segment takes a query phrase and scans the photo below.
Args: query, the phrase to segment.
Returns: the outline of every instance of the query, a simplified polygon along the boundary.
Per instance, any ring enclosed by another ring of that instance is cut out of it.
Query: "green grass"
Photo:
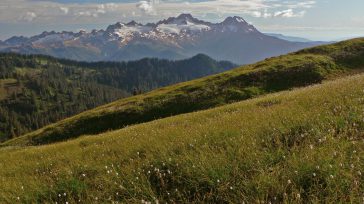
[[[95,136],[85,136],[74,140],[61,143],[36,147],[5,147],[0,149],[0,203],[77,203],[111,203],[115,201],[122,203],[141,203],[145,201],[167,203],[262,203],[363,203],[364,181],[363,169],[364,161],[364,74],[323,83],[319,85],[277,93],[208,110],[171,117],[129,127]]]
[[[291,54],[273,58],[251,65],[244,66],[224,73],[160,89],[141,95],[117,101],[59,122],[21,137],[5,142],[1,146],[26,145],[36,145],[47,144],[74,138],[87,134],[95,134],[124,127],[130,125],[149,121],[174,115],[206,109],[256,97],[261,95],[319,83],[326,80],[340,78],[344,76],[359,73],[364,70],[364,37],[334,44],[307,49]]]

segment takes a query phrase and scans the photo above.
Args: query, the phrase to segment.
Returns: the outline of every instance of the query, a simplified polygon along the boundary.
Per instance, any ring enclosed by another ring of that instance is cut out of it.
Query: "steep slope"
[[[90,32],[82,31],[78,33],[68,32],[46,32],[29,38],[23,37],[13,37],[0,44],[0,51],[51,55],[57,57],[79,60],[94,61],[112,61],[135,60],[147,57],[164,58],[173,60],[191,57],[199,53],[203,53],[220,60],[228,60],[236,63],[243,64],[253,63],[268,57],[279,55],[320,44],[321,43],[292,42],[269,36],[260,32],[252,25],[248,23],[241,17],[229,17],[220,23],[212,23],[203,21],[196,18],[189,14],[182,14],[177,17],[173,17],[154,23],[149,23],[145,25],[132,21],[128,23],[123,23],[119,22],[109,26],[104,30],[94,30]]]
[[[251,98],[263,94],[300,87],[322,82],[324,80],[337,78],[364,71],[364,38],[360,38],[325,46],[321,46],[274,58],[216,75],[156,90],[149,93],[117,101],[62,121],[16,139],[8,141],[2,145],[37,145],[55,142],[77,137],[86,134],[95,134],[109,130],[121,128],[128,125],[144,122],[173,115],[201,110]]]
[[[15,54],[0,54],[0,142],[18,136],[86,110],[135,94],[168,85],[226,71],[237,65],[227,62],[218,62],[204,55],[198,55],[190,59],[178,61],[172,61],[156,59],[144,59],[137,61],[119,63],[115,62],[105,62],[91,63],[62,60],[44,56],[26,56]]]
[[[126,203],[288,203],[361,203],[364,189],[363,163],[364,157],[364,145],[362,136],[364,132],[363,110],[364,106],[364,74],[297,90],[283,92],[206,111],[182,115],[138,125],[92,137],[85,137],[68,142],[40,147],[12,148],[0,148],[0,203],[67,203],[111,203],[115,202]]]

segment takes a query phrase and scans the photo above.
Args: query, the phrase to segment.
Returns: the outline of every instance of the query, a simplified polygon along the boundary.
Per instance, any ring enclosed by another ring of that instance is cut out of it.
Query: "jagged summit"
[[[129,26],[142,26],[142,24],[136,22],[136,21],[133,20],[131,21],[125,25]]]
[[[226,24],[249,24],[241,17],[236,16],[232,17],[228,17],[221,23]]]
[[[107,31],[118,29],[122,28],[124,24],[120,22],[118,22],[114,24],[108,26],[106,30]]]
[[[181,14],[176,18],[181,19],[191,19],[194,17],[190,14],[186,13],[183,13]]]
[[[207,24],[212,24],[207,22],[206,22],[194,17],[191,14],[183,13],[176,17],[169,17],[169,18],[158,22],[157,25],[164,24],[170,24],[185,25],[189,23],[187,22],[198,24],[202,24],[206,25]]]

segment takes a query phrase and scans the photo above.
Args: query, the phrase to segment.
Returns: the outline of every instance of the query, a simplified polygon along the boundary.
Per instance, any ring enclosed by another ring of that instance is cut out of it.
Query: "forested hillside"
[[[159,87],[208,75],[224,71],[236,66],[228,62],[217,62],[204,55],[199,55],[187,60],[173,61],[154,59],[146,59],[130,62],[108,62],[88,63],[56,59],[51,57],[34,55],[0,54],[0,142],[42,127],[46,125],[75,114],[115,100],[121,98],[153,89]]]

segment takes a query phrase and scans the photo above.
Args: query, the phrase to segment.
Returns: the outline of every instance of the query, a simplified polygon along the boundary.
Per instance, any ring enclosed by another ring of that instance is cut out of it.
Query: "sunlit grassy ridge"
[[[306,203],[310,202],[337,203],[361,203],[364,198],[364,177],[363,173],[364,157],[364,75],[358,75],[306,88],[278,93],[205,111],[181,115],[134,126],[96,136],[84,137],[72,141],[39,147],[9,148],[0,148],[0,203],[48,203],[75,203],[110,203],[114,201],[125,203],[157,202],[162,203],[243,203],[270,203]]]
[[[5,142],[3,146],[16,145],[36,145],[56,142],[78,137],[85,134],[94,134],[114,129],[118,129],[129,125],[153,120],[159,118],[205,109],[247,99],[261,95],[322,82],[326,79],[332,79],[359,72],[364,71],[364,39],[360,38],[331,45],[321,46],[278,57],[273,58],[251,65],[244,66],[228,72],[164,88],[145,94],[121,100],[115,102],[62,121],[16,139]]]

